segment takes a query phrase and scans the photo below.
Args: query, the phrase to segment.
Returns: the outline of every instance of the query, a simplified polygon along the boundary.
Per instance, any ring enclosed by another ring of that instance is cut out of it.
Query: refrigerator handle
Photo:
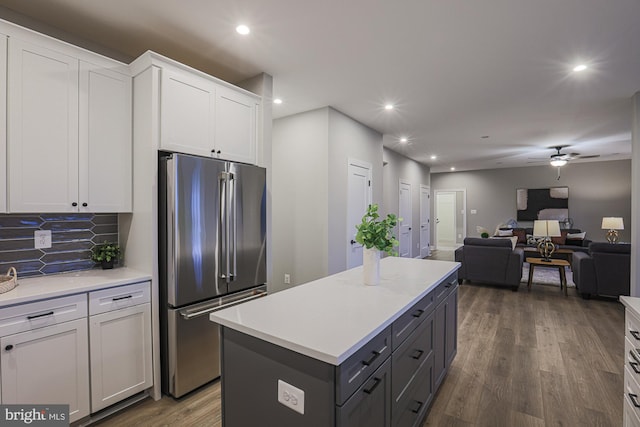
[[[228,213],[229,211],[228,220],[228,233],[229,238],[227,255],[229,259],[228,270],[229,281],[233,281],[237,276],[236,250],[237,242],[237,212],[236,205],[237,207],[236,181],[234,173],[228,173]]]
[[[228,172],[222,172],[219,174],[220,192],[220,223],[220,230],[219,234],[220,244],[219,256],[220,278],[227,280],[229,275],[229,245],[228,202]]]

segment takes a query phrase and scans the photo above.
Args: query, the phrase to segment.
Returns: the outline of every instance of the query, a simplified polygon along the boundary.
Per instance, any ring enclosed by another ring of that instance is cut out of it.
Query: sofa
[[[552,237],[551,239],[558,249],[570,249],[574,251],[588,252],[588,247],[591,242],[591,240],[584,238],[571,238],[571,237],[582,233],[580,229],[561,229],[561,237]],[[518,237],[517,246],[520,247],[536,247],[536,243],[529,243],[527,238],[533,235],[533,228],[500,228],[499,231],[507,235],[510,230],[512,235]]]
[[[591,295],[610,296],[630,295],[630,275],[631,245],[627,243],[613,244],[601,242],[589,244],[588,253],[580,252],[574,252],[572,261],[573,279],[579,292],[583,298],[588,299]]]
[[[461,263],[461,267],[458,271],[459,284],[464,280],[511,287],[513,291],[517,291],[521,281],[524,256],[523,248],[514,248],[510,239],[473,238],[469,237],[464,239],[464,245],[455,250],[455,260]]]

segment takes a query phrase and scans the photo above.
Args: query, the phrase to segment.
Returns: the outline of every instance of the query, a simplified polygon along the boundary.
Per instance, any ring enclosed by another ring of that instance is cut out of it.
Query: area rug
[[[533,284],[551,285],[560,286],[560,280],[558,268],[539,267],[534,268]],[[521,283],[528,284],[529,264],[524,262],[522,273]],[[566,278],[568,287],[575,287],[575,283],[573,281],[572,272],[569,267],[565,267]]]

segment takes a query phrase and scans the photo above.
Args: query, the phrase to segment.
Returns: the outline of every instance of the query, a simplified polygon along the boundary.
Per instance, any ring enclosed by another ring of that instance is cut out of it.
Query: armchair
[[[521,280],[524,257],[524,252],[522,248],[513,249],[511,241],[506,239],[464,238],[464,245],[455,251],[455,260],[462,264],[458,272],[459,283],[465,279],[477,282],[511,287],[513,291],[517,291]]]
[[[592,295],[617,296],[630,294],[630,260],[631,244],[614,244],[597,242],[589,244],[589,253],[574,252],[572,265],[574,281],[578,290],[583,298],[587,299]]]

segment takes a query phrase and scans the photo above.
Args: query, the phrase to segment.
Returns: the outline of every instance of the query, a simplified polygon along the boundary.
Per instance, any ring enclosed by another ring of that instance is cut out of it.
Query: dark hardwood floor
[[[464,283],[459,289],[459,327],[457,355],[430,409],[424,426],[490,426],[494,427],[547,426],[618,426],[622,425],[624,334],[624,309],[619,302],[598,299],[582,300],[572,288],[568,297],[563,296],[558,287],[535,285],[529,293],[522,285],[517,293],[509,289]],[[179,401],[165,397],[157,403],[148,399],[98,424],[102,426],[220,426],[220,385],[218,381]],[[453,260],[452,251],[434,251],[431,259]]]

